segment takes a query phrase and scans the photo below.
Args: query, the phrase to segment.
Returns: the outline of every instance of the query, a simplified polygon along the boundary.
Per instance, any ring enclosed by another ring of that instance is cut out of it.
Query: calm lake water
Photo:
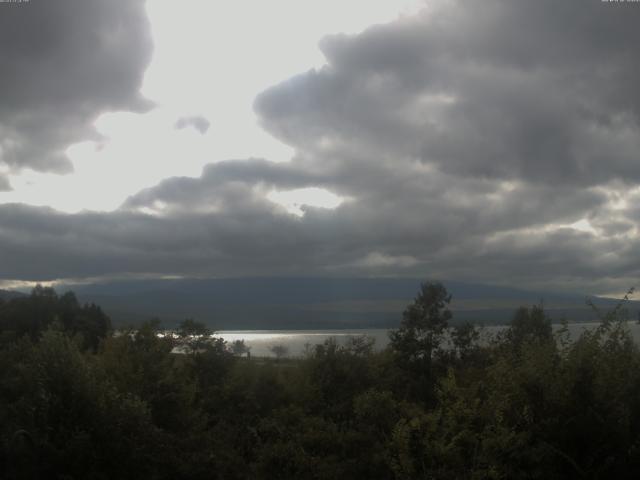
[[[352,330],[232,330],[218,331],[215,336],[220,336],[230,343],[236,340],[244,340],[246,345],[251,348],[251,356],[257,356],[270,357],[274,356],[269,349],[276,345],[281,345],[287,348],[289,357],[302,356],[307,345],[311,346],[320,344],[333,336],[339,344],[343,344],[351,337],[365,335],[375,339],[374,348],[378,350],[384,349],[389,342],[388,329],[354,329]],[[594,322],[588,323],[569,323],[568,327],[571,338],[576,339],[586,329],[593,329],[600,323]],[[505,326],[486,326],[481,329],[481,336],[486,339],[505,329]],[[640,343],[640,324],[629,322],[627,325],[636,342]],[[562,325],[554,325],[554,329],[558,329]]]

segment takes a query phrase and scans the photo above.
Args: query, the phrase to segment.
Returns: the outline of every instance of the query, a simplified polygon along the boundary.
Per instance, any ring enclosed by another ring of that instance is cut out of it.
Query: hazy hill
[[[19,292],[10,290],[6,290],[0,289],[0,299],[5,300],[9,300],[14,298],[18,298],[23,296],[26,294]]]
[[[116,324],[138,322],[157,315],[169,326],[186,317],[193,317],[218,329],[304,329],[390,327],[396,326],[406,305],[411,302],[421,282],[415,279],[363,278],[244,278],[240,279],[218,279],[150,280],[124,281],[87,285],[66,285],[58,290],[73,289],[82,302],[95,302],[103,307]],[[586,295],[549,292],[533,292],[519,289],[448,281],[444,283],[453,296],[452,307],[455,321],[469,320],[480,323],[503,323],[508,322],[517,306],[536,304],[542,300],[545,307],[555,319],[566,318],[573,321],[587,321],[595,319],[593,313],[585,304]],[[598,299],[597,303],[604,308],[612,306],[615,301],[608,299]],[[638,304],[634,303],[629,306],[632,317],[637,316]]]

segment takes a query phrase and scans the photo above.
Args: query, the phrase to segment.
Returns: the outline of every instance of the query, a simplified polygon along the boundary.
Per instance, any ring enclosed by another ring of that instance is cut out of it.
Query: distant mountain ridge
[[[0,289],[0,299],[5,300],[9,300],[15,298],[19,298],[25,296],[25,294],[17,291],[8,290]]]
[[[102,306],[116,324],[136,323],[157,316],[169,327],[182,319],[191,317],[204,322],[216,329],[301,329],[344,328],[388,328],[397,326],[406,305],[413,301],[421,281],[417,279],[383,278],[299,278],[172,279],[168,280],[134,280],[85,285],[66,285],[57,287],[59,291],[74,290],[81,302],[93,302]],[[451,281],[442,282],[453,295],[452,308],[455,321],[469,321],[485,324],[507,323],[518,306],[536,304],[543,300],[545,308],[555,320],[588,321],[596,319],[594,313],[585,303],[586,296],[578,293],[535,292],[509,287],[494,286]],[[617,303],[612,299],[597,299],[596,303],[606,310]],[[639,302],[630,302],[629,309],[633,318],[637,315]]]

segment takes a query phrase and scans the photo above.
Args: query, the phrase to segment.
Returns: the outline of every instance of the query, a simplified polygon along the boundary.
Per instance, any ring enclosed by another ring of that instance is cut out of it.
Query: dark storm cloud
[[[0,3],[0,123],[0,161],[15,171],[27,167],[43,171],[66,172],[71,167],[63,152],[73,142],[98,137],[91,124],[101,112],[113,110],[130,110],[139,111],[149,108],[150,104],[138,92],[151,52],[150,33],[143,0],[32,0],[25,3]]]
[[[37,279],[132,274],[227,276],[250,274],[326,274],[331,275],[404,273],[410,275],[429,275],[472,277],[482,273],[476,266],[489,263],[500,275],[522,274],[522,262],[498,262],[495,252],[506,251],[508,257],[534,258],[542,248],[558,247],[556,238],[518,244],[519,234],[506,230],[502,237],[493,240],[495,232],[514,227],[514,221],[505,225],[503,218],[530,217],[523,225],[547,223],[543,212],[536,216],[537,209],[529,203],[539,192],[500,203],[501,211],[478,212],[474,197],[455,202],[464,189],[444,194],[439,186],[447,180],[437,176],[429,186],[408,186],[408,196],[383,202],[374,195],[348,202],[334,211],[308,207],[302,218],[292,216],[276,205],[265,201],[264,193],[274,187],[285,188],[315,183],[316,179],[289,165],[279,165],[259,160],[247,160],[210,165],[199,179],[183,178],[170,179],[129,199],[120,212],[108,214],[88,213],[69,215],[39,208],[11,205],[0,206],[0,223],[5,226],[0,233],[0,257],[6,278]],[[574,197],[555,199],[572,216],[572,203],[599,203],[598,195],[584,199],[579,191]],[[158,209],[157,202],[163,202],[158,216],[141,213],[144,208]],[[511,236],[517,239],[513,242],[505,242]]]
[[[635,52],[639,39],[640,5],[593,2],[520,2],[491,0],[484,2],[444,2],[427,13],[372,28],[356,36],[328,36],[321,45],[329,64],[269,88],[256,99],[255,107],[265,128],[297,150],[292,161],[284,164],[255,159],[211,163],[199,178],[170,178],[129,198],[117,213],[64,215],[52,211],[11,205],[0,207],[0,256],[7,278],[33,279],[131,274],[158,274],[215,276],[288,274],[421,276],[599,292],[626,288],[640,275],[638,193],[634,188],[640,178],[640,98],[636,87],[640,74]],[[304,215],[298,218],[267,199],[269,192],[320,186],[347,199],[335,210],[303,206]]]
[[[633,264],[620,261],[636,258],[632,247],[612,264],[611,258],[625,242],[604,241],[594,242],[590,235],[565,229],[547,234],[541,232],[499,231],[498,218],[475,219],[475,206],[460,204],[445,211],[449,198],[436,201],[420,216],[417,210],[426,206],[424,202],[413,205],[402,203],[408,214],[402,217],[393,206],[357,201],[347,203],[335,211],[310,208],[302,219],[292,216],[276,205],[265,202],[260,186],[237,177],[210,188],[202,187],[199,192],[187,201],[182,197],[173,197],[166,185],[183,179],[169,180],[155,191],[147,191],[145,201],[139,196],[120,212],[108,214],[88,213],[70,215],[40,208],[12,205],[0,206],[0,222],[4,227],[0,232],[0,258],[6,278],[38,280],[132,274],[223,276],[266,274],[327,274],[331,275],[404,273],[410,275],[435,275],[450,279],[454,276],[482,281],[500,276],[528,284],[549,279],[549,275],[561,273],[572,278],[596,278],[603,268],[629,269]],[[169,205],[163,217],[134,212],[133,206],[152,205],[160,198]],[[512,208],[514,215],[527,206],[525,201]]]
[[[594,184],[612,178],[639,179],[640,167],[637,153],[640,149],[640,94],[636,86],[640,75],[640,62],[636,61],[635,47],[640,41],[640,7],[629,5],[621,8],[593,0],[588,2],[504,2],[448,2],[429,17],[425,16],[375,27],[355,37],[341,35],[327,38],[321,43],[329,66],[292,79],[265,92],[255,102],[265,128],[292,145],[317,150],[319,138],[326,143],[340,143],[363,156],[388,153],[394,163],[400,157],[416,158],[455,174],[544,182]]]

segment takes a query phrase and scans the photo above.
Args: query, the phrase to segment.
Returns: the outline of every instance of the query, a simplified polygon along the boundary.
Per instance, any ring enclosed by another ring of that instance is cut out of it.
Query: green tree
[[[372,339],[365,337],[353,337],[344,345],[339,345],[335,338],[331,337],[322,344],[316,345],[313,355],[307,358],[304,365],[305,369],[305,374],[310,382],[313,394],[308,404],[322,414],[334,418],[343,420],[352,416],[353,398],[357,395],[372,387],[374,375],[372,370],[371,357]]]
[[[289,348],[284,345],[280,344],[276,344],[269,347],[269,351],[275,356],[277,361],[287,356],[289,352]]]
[[[236,356],[241,356],[245,355],[250,356],[251,347],[247,346],[243,339],[238,339],[231,343],[231,349],[232,353]]]
[[[58,323],[69,336],[78,336],[83,349],[96,350],[101,342],[111,332],[111,325],[109,317],[104,313],[100,307],[93,304],[80,305],[74,293],[68,292],[59,297],[53,288],[37,285],[29,296],[14,298],[0,304],[0,329],[5,336],[16,337],[26,335],[36,341],[51,324]]]
[[[399,329],[392,331],[390,335],[392,349],[409,362],[418,362],[429,366],[434,350],[439,347],[444,332],[452,315],[448,307],[452,297],[441,283],[423,283],[419,292],[413,303],[405,309]]]
[[[203,323],[195,320],[191,318],[188,318],[181,321],[178,326],[177,330],[177,334],[181,337],[198,336],[207,336],[212,334],[211,330]]]
[[[441,283],[427,283],[421,284],[420,290],[413,303],[406,308],[399,328],[390,333],[390,345],[400,366],[408,376],[405,380],[405,387],[409,390],[428,401],[432,400],[434,375],[433,366],[434,355],[439,348],[452,315],[448,307],[451,301],[451,296]]]
[[[28,342],[25,338],[12,349],[3,349],[0,360],[3,372],[0,383],[0,455],[4,461],[7,478],[85,478],[89,479],[112,478],[157,478],[156,455],[159,447],[157,431],[152,422],[146,405],[134,396],[117,392],[93,357],[81,351],[76,343],[61,331],[50,328],[44,332],[39,342]],[[27,463],[30,458],[34,463]]]
[[[513,345],[518,346],[531,341],[547,341],[551,340],[553,336],[552,332],[551,319],[549,318],[541,305],[535,305],[529,308],[525,307],[521,307],[516,310],[506,334],[508,339]]]
[[[478,350],[478,341],[480,337],[480,332],[476,326],[466,321],[464,324],[455,326],[451,332],[451,341],[456,353],[461,360],[464,360],[474,353]]]
[[[191,353],[206,349],[212,340],[212,331],[203,323],[195,320],[191,318],[187,318],[180,322],[176,332],[180,339],[179,342],[187,351]]]

